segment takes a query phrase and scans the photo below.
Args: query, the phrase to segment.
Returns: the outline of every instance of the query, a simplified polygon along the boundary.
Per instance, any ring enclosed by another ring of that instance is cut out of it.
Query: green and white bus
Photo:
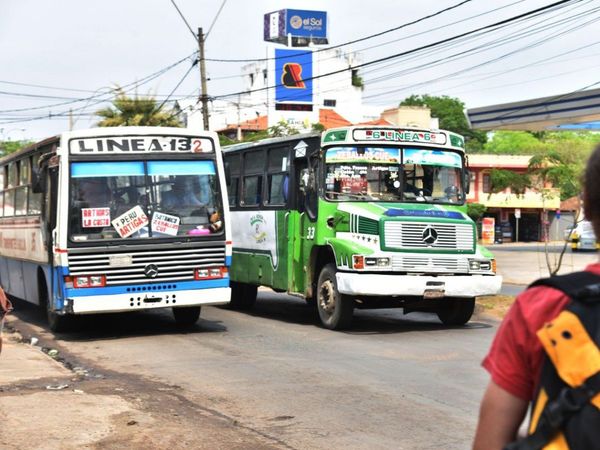
[[[232,212],[233,250],[231,271],[232,307],[250,308],[256,300],[258,286],[266,286],[278,291],[300,296],[316,306],[322,323],[326,328],[341,329],[350,326],[355,308],[403,308],[404,312],[427,311],[436,313],[444,324],[461,325],[469,321],[474,309],[475,297],[495,294],[500,290],[502,279],[496,273],[495,260],[490,252],[477,244],[475,223],[467,216],[465,200],[470,181],[462,137],[449,131],[406,128],[356,126],[235,145],[223,149],[228,178],[229,205]]]

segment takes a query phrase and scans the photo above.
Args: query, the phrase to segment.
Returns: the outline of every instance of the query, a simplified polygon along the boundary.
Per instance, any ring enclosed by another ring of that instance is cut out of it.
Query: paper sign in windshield
[[[176,236],[179,228],[180,221],[179,217],[158,212],[154,212],[152,216],[152,221],[151,226],[153,231],[156,232],[174,236]]]
[[[110,208],[81,208],[82,223],[82,227],[86,228],[95,227],[106,227],[110,226]]]
[[[148,219],[141,207],[137,205],[111,222],[113,226],[121,237],[125,238],[129,236],[144,227],[149,223]]]
[[[400,149],[396,148],[372,148],[341,147],[328,149],[326,155],[326,163],[342,163],[355,162],[370,163],[374,164],[379,163],[400,163]]]
[[[404,164],[435,165],[449,167],[460,168],[462,165],[462,160],[460,155],[456,153],[434,150],[410,149],[404,149]]]

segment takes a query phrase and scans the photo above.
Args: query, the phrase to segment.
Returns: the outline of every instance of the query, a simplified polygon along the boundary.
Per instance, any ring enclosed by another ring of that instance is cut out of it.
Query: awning
[[[600,130],[600,88],[591,90],[579,91],[569,93],[529,100],[468,109],[466,114],[472,128],[478,130],[524,130],[528,131],[555,130]]]

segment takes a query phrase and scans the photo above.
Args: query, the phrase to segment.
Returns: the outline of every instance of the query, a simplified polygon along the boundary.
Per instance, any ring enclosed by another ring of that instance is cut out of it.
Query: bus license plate
[[[445,295],[445,291],[441,289],[426,289],[423,295],[424,299],[436,299],[443,298]]]
[[[109,259],[109,265],[112,266],[127,266],[131,265],[132,261],[132,259],[131,255],[111,255]]]

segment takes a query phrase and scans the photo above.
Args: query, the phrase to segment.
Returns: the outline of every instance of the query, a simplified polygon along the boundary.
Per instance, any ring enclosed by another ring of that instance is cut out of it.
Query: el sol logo
[[[287,88],[296,89],[304,89],[307,87],[301,77],[302,71],[302,66],[298,63],[287,63],[283,65],[282,76],[282,85]]]

